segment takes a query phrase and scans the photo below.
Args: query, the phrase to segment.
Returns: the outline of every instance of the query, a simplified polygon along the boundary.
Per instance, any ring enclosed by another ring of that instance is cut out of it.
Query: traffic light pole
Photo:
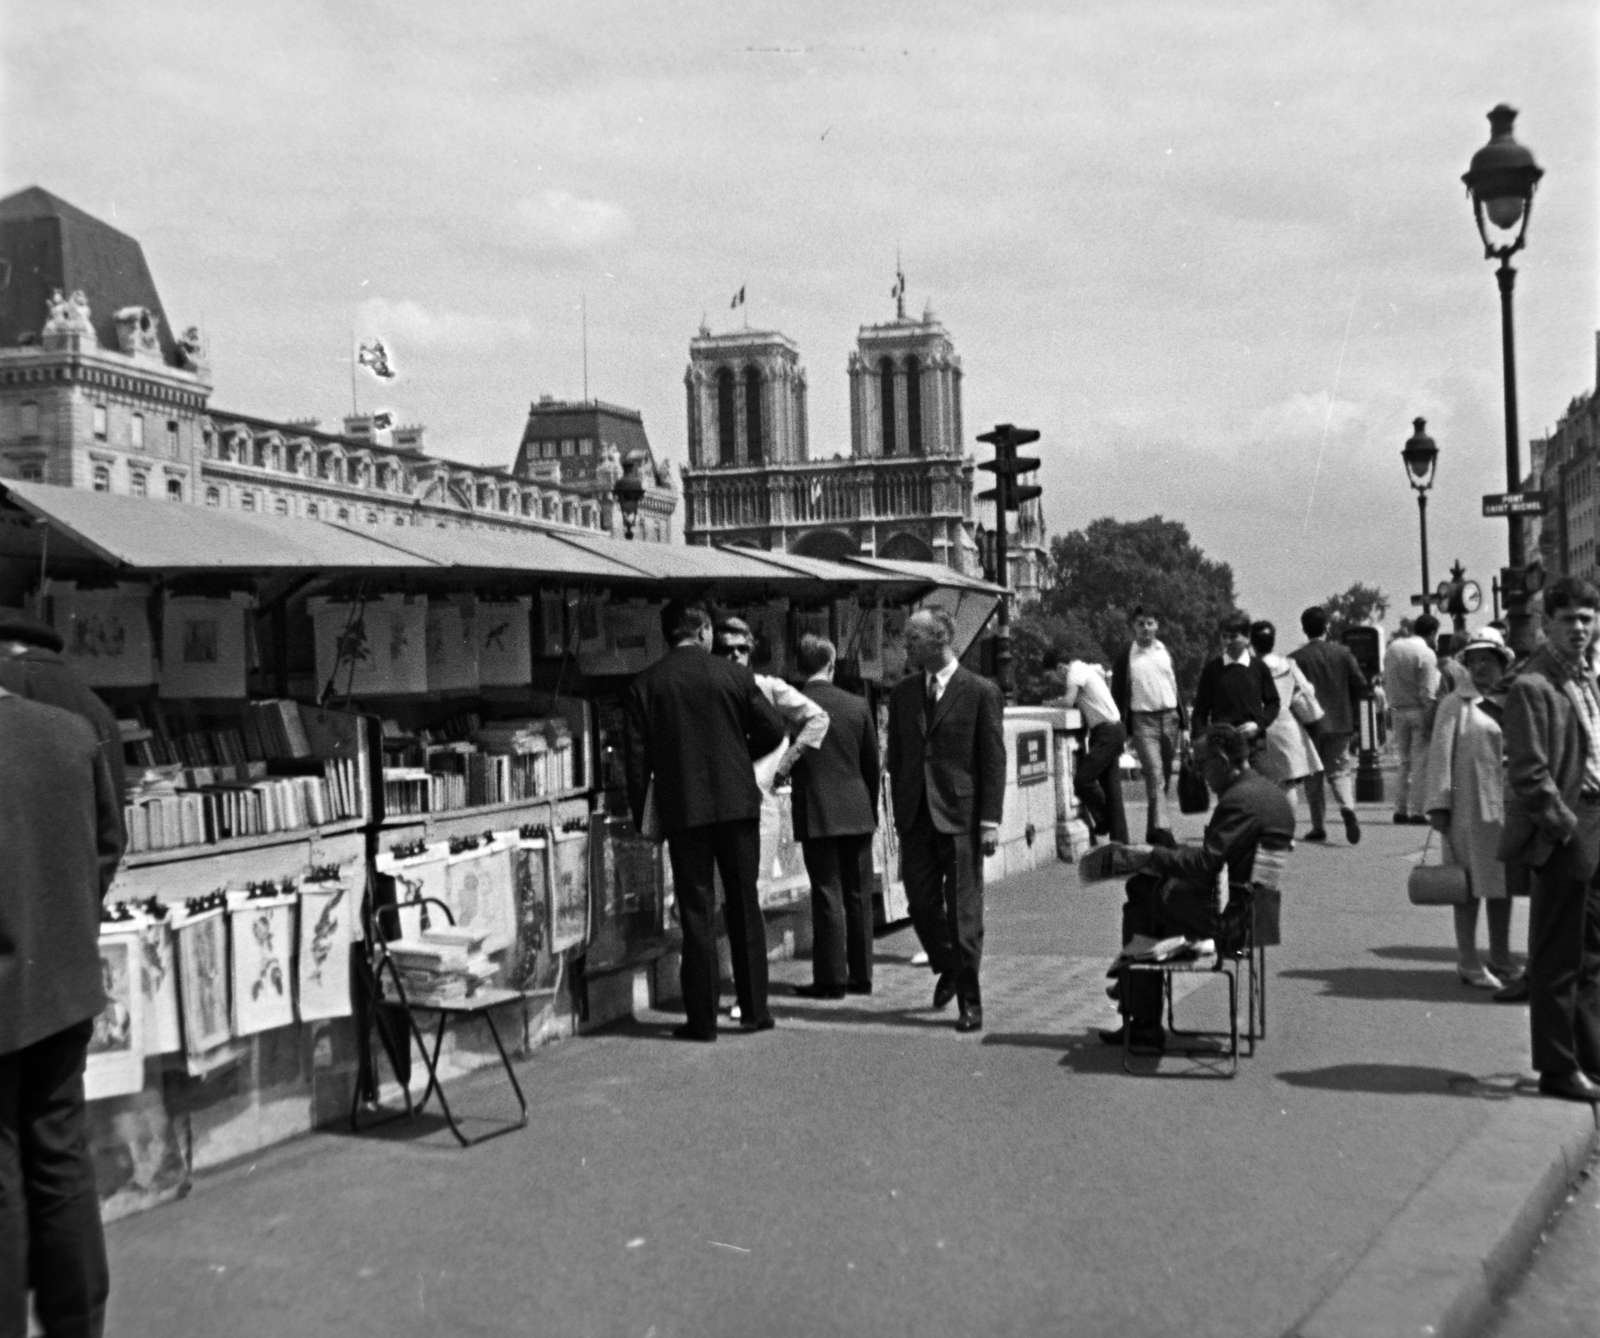
[[[998,605],[995,639],[995,657],[996,679],[1005,701],[1010,703],[1013,693],[1013,673],[1010,626],[1009,562],[1007,523],[1007,509],[1002,500],[996,507],[995,546],[995,581],[1002,591]],[[997,481],[1003,489],[1006,480],[1002,478]]]
[[[1017,456],[1017,447],[1039,440],[1039,431],[1007,424],[998,424],[989,432],[979,435],[978,440],[994,446],[994,459],[979,463],[978,468],[996,474],[996,487],[979,494],[980,500],[993,500],[995,507],[996,524],[994,534],[994,580],[1001,590],[995,636],[995,678],[1004,698],[1009,701],[1013,692],[1013,670],[1010,633],[1010,611],[1008,513],[1041,495],[1040,486],[1018,483],[1018,475],[1036,471],[1041,461]]]

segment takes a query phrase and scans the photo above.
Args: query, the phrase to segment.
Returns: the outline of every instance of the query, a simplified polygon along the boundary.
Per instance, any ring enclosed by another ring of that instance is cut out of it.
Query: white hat
[[[1496,653],[1507,666],[1515,662],[1515,655],[1506,644],[1503,636],[1499,630],[1493,627],[1486,626],[1470,634],[1471,638],[1457,653],[1457,657],[1464,661],[1465,656],[1476,650],[1490,650]]]

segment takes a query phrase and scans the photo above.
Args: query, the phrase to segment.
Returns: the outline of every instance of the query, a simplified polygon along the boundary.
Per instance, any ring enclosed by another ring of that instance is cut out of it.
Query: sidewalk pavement
[[[1117,1021],[1102,991],[1118,927],[1119,886],[1081,887],[1071,866],[1055,865],[988,890],[984,1033],[962,1037],[927,1006],[933,977],[908,963],[916,943],[905,930],[879,941],[876,992],[833,1004],[784,997],[784,986],[810,977],[806,962],[774,964],[776,1031],[700,1045],[672,1042],[664,1013],[541,1051],[520,1066],[532,1127],[462,1153],[432,1119],[359,1138],[322,1133],[199,1180],[190,1198],[110,1227],[114,1283],[109,1332],[130,1335],[629,1334],[644,1338],[875,1334],[1367,1335],[1465,1332],[1509,1279],[1595,1134],[1593,1111],[1527,1095],[1527,1013],[1456,982],[1449,911],[1408,905],[1404,872],[1423,835],[1373,806],[1361,846],[1300,844],[1285,897],[1285,946],[1269,952],[1269,1037],[1236,1077],[1128,1078],[1092,1028]],[[506,1108],[503,1080],[486,1070],[452,1086],[454,1103],[489,1114]],[[1180,1005],[1216,1017],[1226,991],[1203,981]]]

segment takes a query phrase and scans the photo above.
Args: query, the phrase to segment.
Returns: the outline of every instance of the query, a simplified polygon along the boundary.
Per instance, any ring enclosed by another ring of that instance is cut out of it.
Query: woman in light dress
[[[1297,812],[1304,778],[1322,772],[1322,764],[1314,743],[1292,707],[1296,699],[1311,704],[1317,715],[1321,715],[1313,686],[1295,662],[1275,653],[1275,626],[1264,620],[1252,623],[1250,637],[1253,651],[1265,663],[1272,675],[1280,703],[1278,712],[1265,730],[1265,750],[1251,763],[1256,769],[1283,789]]]
[[[1475,633],[1458,655],[1465,672],[1457,686],[1438,706],[1428,757],[1426,810],[1429,822],[1442,839],[1444,863],[1466,867],[1472,900],[1453,906],[1461,982],[1475,988],[1498,989],[1511,976],[1510,933],[1511,906],[1504,867],[1496,857],[1504,820],[1504,787],[1500,684],[1515,660],[1497,629],[1485,628]],[[1485,904],[1489,944],[1489,964],[1482,962],[1475,940],[1480,901]]]

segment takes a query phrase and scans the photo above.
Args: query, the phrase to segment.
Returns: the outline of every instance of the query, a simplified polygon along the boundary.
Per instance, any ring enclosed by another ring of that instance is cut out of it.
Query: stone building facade
[[[850,454],[813,459],[807,438],[806,377],[796,346],[781,333],[749,330],[713,335],[704,327],[692,341],[686,377],[689,463],[683,474],[685,540],[690,543],[731,543],[827,558],[856,554],[939,562],[966,573],[982,574],[975,536],[974,460],[965,453],[961,398],[962,365],[947,332],[930,308],[920,319],[907,317],[902,306],[889,324],[861,326],[847,368],[851,427]],[[1036,500],[1026,506],[1018,536],[1035,547],[1012,544],[1014,587],[1026,598],[1037,591],[1043,528]]]
[[[1600,394],[1593,390],[1574,397],[1550,435],[1530,442],[1533,485],[1544,494],[1544,516],[1526,519],[1528,555],[1541,561],[1547,579],[1560,575],[1579,576],[1593,581],[1600,580],[1600,448]],[[1596,385],[1600,388],[1600,333],[1596,337]]]
[[[605,532],[611,519],[610,497],[599,497],[594,481],[567,481],[559,470],[527,473],[435,457],[423,451],[423,428],[392,424],[377,416],[352,416],[332,431],[311,420],[280,422],[212,407],[210,369],[198,330],[174,334],[137,241],[37,187],[0,199],[0,262],[8,282],[0,286],[0,476],[213,507],[370,525],[563,526]],[[652,507],[670,515],[675,494],[656,487]]]

